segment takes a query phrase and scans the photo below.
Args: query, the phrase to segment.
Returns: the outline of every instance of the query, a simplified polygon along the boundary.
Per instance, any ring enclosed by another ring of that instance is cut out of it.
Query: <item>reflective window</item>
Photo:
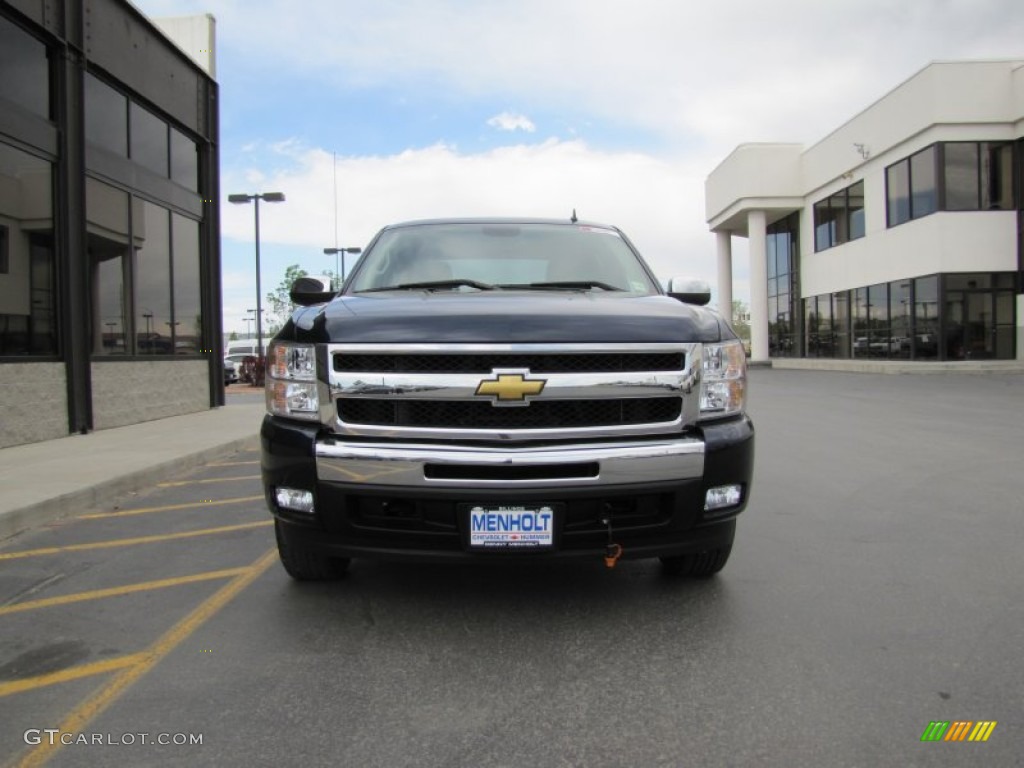
[[[791,286],[795,281],[797,230],[799,223],[799,214],[792,214],[770,225],[766,231],[768,266],[769,274],[775,273],[776,277],[768,280],[769,334],[769,356],[791,356],[797,353],[798,329],[794,324],[794,318],[801,318],[801,304],[798,300],[795,305]]]
[[[128,102],[126,97],[98,79],[90,73],[85,73],[85,133],[87,141],[122,156],[128,155]]]
[[[912,296],[912,284],[910,280],[893,282],[889,284],[889,306],[890,356],[897,358],[910,358],[912,349],[912,315],[913,311]]]
[[[936,173],[936,151],[934,145],[914,155],[910,159],[911,203],[911,217],[915,219],[935,212],[938,208],[938,197]]]
[[[198,191],[198,151],[196,143],[172,126],[170,130],[171,170],[171,179],[193,191]]]
[[[835,341],[834,348],[836,357],[847,358],[851,355],[849,326],[850,322],[850,296],[848,290],[832,294],[833,314],[833,325],[835,329]]]
[[[49,162],[4,144],[0,143],[0,356],[50,356],[58,354],[56,285],[53,237],[53,171]]]
[[[1008,143],[981,143],[980,149],[981,166],[980,170],[981,184],[981,209],[986,210],[1010,210],[1014,209],[1013,188],[1013,146]]]
[[[49,82],[47,54],[45,45],[13,23],[0,16],[0,71],[3,75],[0,79],[0,99],[6,99],[42,117],[49,119],[50,115]]]
[[[829,199],[814,204],[815,250],[820,251],[830,247],[835,243],[833,234],[834,222],[830,208]]]
[[[945,209],[953,211],[964,210],[977,210],[979,205],[979,179],[978,144],[973,142],[956,142],[944,144]]]
[[[864,190],[864,184],[861,180],[847,189],[848,194],[847,205],[849,213],[849,239],[852,240],[864,237],[865,233],[864,204],[865,195]]]
[[[162,355],[173,354],[173,321],[171,309],[170,244],[169,210],[148,202],[132,199],[133,218],[132,239],[134,252],[135,322],[136,352],[140,355]]]
[[[938,339],[939,328],[938,315],[938,276],[925,277],[914,280],[914,357],[922,359],[934,359],[938,357],[939,350]]]
[[[175,214],[172,220],[173,279],[175,338],[175,354],[198,354],[202,344],[202,323],[201,310],[199,225],[197,221]]]
[[[130,252],[129,221],[129,196],[125,192],[87,177],[86,182],[87,252],[91,266],[93,354],[98,355],[124,355],[130,353],[127,304],[128,300],[125,290],[125,270]]]
[[[168,126],[164,121],[133,102],[130,106],[130,155],[132,159],[147,168],[164,177],[168,177]]]
[[[909,163],[904,160],[886,169],[886,186],[888,226],[892,227],[910,220],[910,194]]]

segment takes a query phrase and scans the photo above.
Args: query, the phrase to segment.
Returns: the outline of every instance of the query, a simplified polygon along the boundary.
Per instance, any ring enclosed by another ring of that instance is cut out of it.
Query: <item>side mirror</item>
[[[704,280],[680,277],[674,277],[670,279],[667,293],[671,297],[681,302],[703,306],[709,304],[711,297],[710,285]]]
[[[325,281],[319,278],[306,276],[296,279],[292,284],[289,293],[290,300],[299,306],[311,306],[327,302],[334,297],[335,293]]]

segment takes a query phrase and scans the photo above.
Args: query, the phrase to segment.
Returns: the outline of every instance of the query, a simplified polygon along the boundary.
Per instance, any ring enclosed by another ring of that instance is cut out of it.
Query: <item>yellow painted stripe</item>
[[[80,544],[4,553],[0,553],[0,561],[18,559],[29,557],[64,553],[69,552],[118,547],[203,536],[269,526],[274,521],[262,521],[257,522],[170,534],[164,534],[126,539],[120,539]]]
[[[183,481],[174,481],[158,483],[156,487],[178,487],[201,484],[209,484],[214,483],[260,479],[260,475],[252,476],[226,477]]]
[[[84,592],[24,602],[6,606],[0,606],[0,616],[37,609],[124,595],[193,583],[229,578],[243,573],[246,569],[242,567],[189,575]]]
[[[109,659],[89,664],[72,667],[52,673],[23,679],[0,683],[0,697],[32,690],[43,687],[66,682],[131,667],[144,661],[146,654],[138,653]]]
[[[81,515],[76,519],[84,520],[120,517],[184,509],[196,509],[204,507],[260,501],[264,499],[262,495],[239,497],[227,499],[209,500],[161,506],[130,509],[104,513],[93,513]]]
[[[205,466],[214,467],[227,467],[232,466],[255,465],[261,464],[259,460],[250,460],[248,461],[233,461],[217,462],[208,464]]]
[[[980,742],[984,742],[988,740],[997,724],[997,721],[984,721],[978,724],[981,729],[978,734],[976,739],[972,739]]]
[[[244,573],[233,579],[174,626],[143,654],[143,659],[122,671],[78,706],[58,727],[60,732],[77,733],[84,732],[88,724],[105,710],[127,690],[203,624],[211,618],[268,569],[277,559],[276,549],[271,549],[245,569]],[[18,763],[23,768],[32,768],[43,765],[61,745],[59,740],[52,745],[45,741],[30,752]]]

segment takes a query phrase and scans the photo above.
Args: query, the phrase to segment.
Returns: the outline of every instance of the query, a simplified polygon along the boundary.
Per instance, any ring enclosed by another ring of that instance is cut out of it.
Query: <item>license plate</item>
[[[469,510],[470,546],[474,548],[503,549],[551,548],[554,541],[553,535],[555,512],[550,505],[506,506],[472,505]]]

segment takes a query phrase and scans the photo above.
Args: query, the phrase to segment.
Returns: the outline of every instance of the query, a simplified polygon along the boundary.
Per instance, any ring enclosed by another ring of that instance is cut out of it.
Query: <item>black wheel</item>
[[[708,578],[716,574],[724,568],[731,553],[732,543],[720,548],[686,555],[660,557],[663,569],[668,574],[674,576],[688,576],[696,578]]]
[[[293,578],[300,581],[323,581],[340,579],[347,572],[350,562],[348,558],[329,557],[301,543],[290,533],[287,525],[275,520],[275,533],[280,559],[287,573]]]

